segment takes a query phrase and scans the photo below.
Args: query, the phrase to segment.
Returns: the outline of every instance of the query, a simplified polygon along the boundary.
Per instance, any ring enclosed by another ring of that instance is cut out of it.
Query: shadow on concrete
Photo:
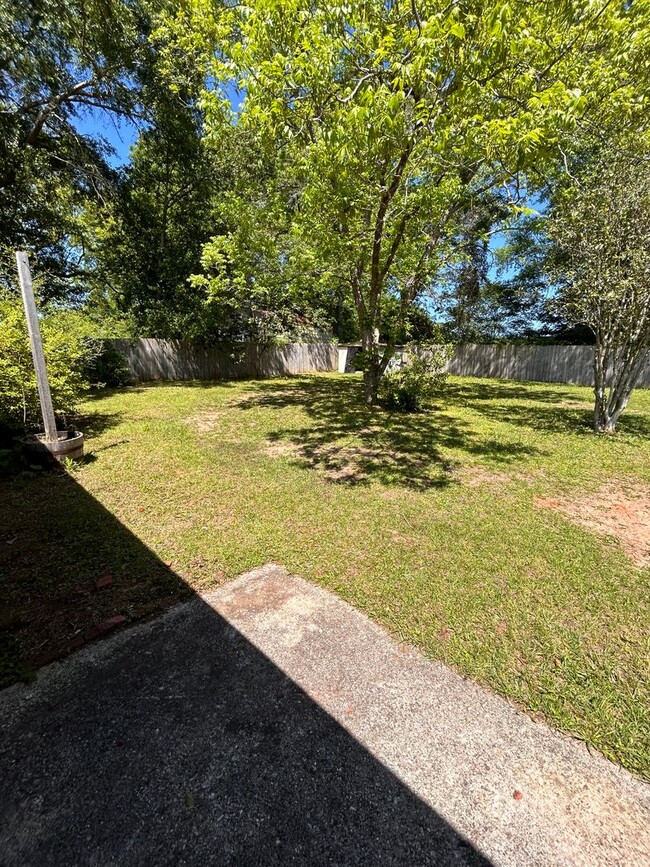
[[[198,597],[131,631],[119,629],[192,593],[178,576],[70,476],[50,473],[3,484],[0,493],[0,569],[6,632],[26,648],[33,661],[71,651],[112,629],[118,632],[110,643],[97,644],[44,672],[32,686],[18,684],[0,694],[0,863],[7,866],[238,864],[245,865],[488,865],[488,861],[213,609]],[[113,580],[106,589],[96,590],[95,580],[109,574]]]

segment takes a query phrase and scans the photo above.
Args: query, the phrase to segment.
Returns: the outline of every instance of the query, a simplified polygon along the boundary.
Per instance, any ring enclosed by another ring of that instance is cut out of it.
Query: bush
[[[99,338],[95,339],[91,338],[93,341],[91,358],[84,371],[91,386],[96,387],[117,387],[127,385],[134,381],[127,364],[125,356],[108,340]]]
[[[39,399],[24,311],[19,297],[5,293],[0,295],[0,425],[15,430],[30,430],[42,427]],[[45,357],[55,413],[65,423],[65,416],[73,412],[80,396],[90,384],[84,372],[97,351],[97,344],[89,339],[89,326],[82,314],[76,311],[55,310],[41,315],[40,322]]]
[[[446,345],[409,345],[404,348],[401,360],[395,362],[388,368],[381,381],[379,394],[380,402],[388,409],[406,412],[416,412],[421,410],[424,403],[443,385],[446,375],[442,370],[451,356],[451,347]]]

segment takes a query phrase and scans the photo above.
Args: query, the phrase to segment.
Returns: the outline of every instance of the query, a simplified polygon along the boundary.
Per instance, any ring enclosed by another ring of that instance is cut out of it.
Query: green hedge
[[[55,413],[62,423],[66,424],[68,416],[73,413],[82,394],[94,384],[121,385],[128,381],[128,373],[122,355],[100,336],[97,324],[81,311],[66,309],[47,309],[40,312],[40,323],[46,362]],[[25,318],[21,298],[4,292],[0,297],[0,427],[17,431],[29,431],[42,427],[37,387]]]

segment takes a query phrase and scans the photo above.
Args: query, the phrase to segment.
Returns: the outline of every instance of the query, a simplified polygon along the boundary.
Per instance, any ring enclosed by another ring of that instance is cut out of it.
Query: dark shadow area
[[[75,427],[89,437],[98,436],[119,424],[123,418],[123,413],[118,413],[93,412],[80,414],[74,417],[74,423]]]
[[[409,414],[385,411],[363,405],[361,379],[315,377],[307,380],[303,378],[295,383],[256,382],[254,394],[238,403],[239,408],[271,407],[280,409],[297,406],[305,410],[313,424],[302,429],[290,428],[277,430],[270,436],[271,448],[286,449],[305,466],[321,469],[330,481],[347,484],[364,484],[375,478],[385,484],[402,485],[416,489],[440,487],[455,483],[454,468],[441,453],[441,448],[458,449],[503,465],[524,461],[527,457],[541,453],[538,449],[521,443],[503,442],[480,435],[468,424],[451,416],[438,407],[425,412]],[[440,400],[450,404],[456,400],[444,392]],[[358,441],[347,444],[353,438]]]
[[[464,383],[448,383],[445,389],[446,399],[458,406],[466,406],[490,419],[554,433],[594,436],[593,426],[594,414],[592,401],[577,400],[573,393],[555,387],[547,388],[532,383],[525,387],[499,380],[495,381]],[[637,415],[632,411],[625,411],[618,422],[618,432],[637,436],[650,437],[650,418],[646,415]]]
[[[96,447],[90,452],[84,455],[83,460],[84,463],[94,462],[97,458],[97,455],[105,451],[121,447],[128,444],[130,441],[126,439],[122,439],[113,443],[110,443],[104,446]]]
[[[134,384],[112,388],[99,389],[92,394],[100,398],[104,393],[111,394],[118,392],[122,392],[126,391],[139,393],[154,388],[184,388],[209,389],[216,386],[230,388],[236,384],[237,380],[231,379],[197,379],[171,380],[162,379],[158,380],[139,381]]]
[[[112,396],[116,394],[142,393],[146,388],[140,384],[131,384],[121,386],[111,386],[92,388],[85,396],[85,401],[96,402],[100,402],[103,398]]]
[[[0,685],[16,678],[14,669],[37,667],[61,656],[96,636],[95,631],[101,624],[118,614],[134,619],[153,613],[187,596],[190,591],[183,580],[150,553],[146,547],[62,470],[51,469],[25,473],[0,483],[0,628],[13,635],[22,648],[22,658],[5,658],[0,663]],[[109,588],[98,589],[95,583],[109,578]],[[100,460],[93,451],[84,460]]]
[[[488,861],[206,603],[198,598],[144,628],[127,632],[109,651],[71,659],[36,686],[29,702],[21,702],[22,685],[0,695],[0,862],[7,867],[102,865],[232,864],[249,865],[488,865]],[[62,654],[191,593],[182,580],[68,475],[49,472],[37,478],[19,478],[0,486],[0,564],[3,611],[12,611],[16,619],[4,628],[32,654]],[[99,590],[96,581],[110,576]]]
[[[500,400],[559,404],[567,402],[576,402],[575,394],[556,383],[543,383],[529,382],[523,383],[512,380],[490,379],[460,382],[448,381],[445,386],[445,391],[455,403]]]
[[[176,380],[172,381],[162,380],[155,380],[117,387],[105,387],[92,389],[85,397],[86,401],[100,403],[104,398],[113,396],[117,394],[140,394],[152,389],[163,388],[183,388],[210,389],[216,386],[227,388],[233,387],[235,381],[222,379],[224,380]],[[95,417],[95,413],[89,416],[85,415],[75,419],[76,426],[81,430],[83,421],[89,417],[92,421]]]

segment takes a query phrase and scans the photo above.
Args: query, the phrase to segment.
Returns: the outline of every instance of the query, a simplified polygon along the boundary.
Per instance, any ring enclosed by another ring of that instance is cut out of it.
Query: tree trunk
[[[605,348],[597,343],[594,348],[594,390],[595,396],[594,419],[594,430],[599,433],[605,432],[607,422],[606,399],[606,382],[607,352]]]
[[[615,434],[618,419],[627,406],[642,370],[648,351],[644,345],[631,350],[615,349],[613,357],[608,348],[598,344],[594,347],[594,388],[595,396],[594,429],[599,433]],[[607,395],[607,375],[610,358],[614,362],[609,391]]]
[[[376,329],[365,327],[362,333],[362,348],[364,355],[364,399],[366,404],[371,406],[377,403],[379,386],[381,375],[381,360],[379,354],[378,335]]]

